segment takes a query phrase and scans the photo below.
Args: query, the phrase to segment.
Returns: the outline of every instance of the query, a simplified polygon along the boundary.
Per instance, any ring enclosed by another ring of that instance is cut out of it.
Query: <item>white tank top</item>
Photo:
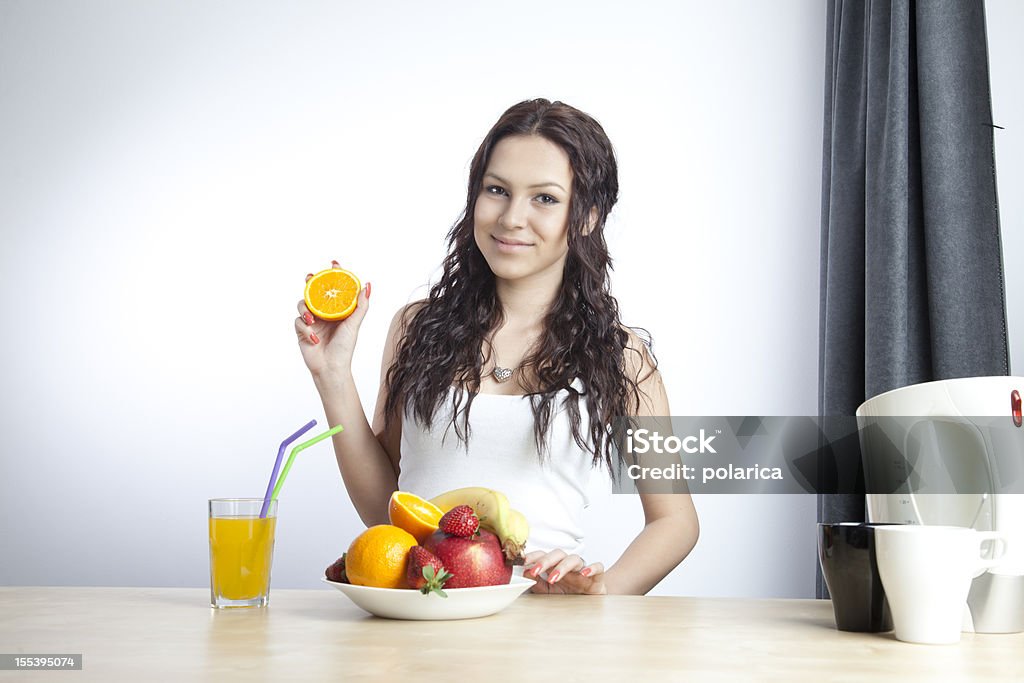
[[[561,403],[567,392],[557,393],[553,403],[549,447],[542,464],[538,455],[534,434],[534,418],[529,397],[480,393],[474,399],[469,417],[471,432],[468,451],[450,426],[452,413],[451,392],[437,411],[430,429],[425,429],[407,412],[403,418],[398,488],[429,499],[452,489],[470,486],[482,486],[506,493],[513,507],[525,515],[532,527],[525,551],[562,549],[570,554],[582,554],[584,542],[582,515],[592,496],[611,493],[611,480],[605,467],[591,467],[592,456],[577,445],[572,435],[569,418]],[[588,413],[582,399],[579,403],[582,434],[587,435]],[[577,379],[572,386],[582,391],[582,386]]]

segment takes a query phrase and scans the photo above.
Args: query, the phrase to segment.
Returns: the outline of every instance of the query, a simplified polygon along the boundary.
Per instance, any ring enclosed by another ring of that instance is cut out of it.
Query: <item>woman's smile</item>
[[[499,237],[492,234],[492,239],[496,242],[498,250],[503,253],[520,253],[535,245],[511,238]]]

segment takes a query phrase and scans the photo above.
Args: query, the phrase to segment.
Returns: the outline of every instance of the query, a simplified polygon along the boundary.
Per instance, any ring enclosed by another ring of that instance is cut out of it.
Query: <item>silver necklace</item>
[[[516,368],[505,368],[496,365],[492,373],[495,380],[499,383],[503,383],[511,378]]]
[[[494,354],[495,366],[491,374],[498,383],[504,383],[510,379],[518,368],[518,366],[510,368],[502,367],[498,364],[498,358]]]

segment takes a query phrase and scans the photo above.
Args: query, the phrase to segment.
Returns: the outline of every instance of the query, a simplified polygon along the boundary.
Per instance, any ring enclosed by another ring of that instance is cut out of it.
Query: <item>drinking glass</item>
[[[264,607],[268,605],[277,508],[277,501],[271,501],[265,518],[260,518],[263,498],[216,498],[209,500],[209,519],[211,607],[218,608]]]

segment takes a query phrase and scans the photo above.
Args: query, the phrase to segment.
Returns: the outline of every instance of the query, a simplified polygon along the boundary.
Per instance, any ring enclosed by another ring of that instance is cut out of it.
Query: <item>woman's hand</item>
[[[340,321],[325,321],[313,316],[307,307],[304,300],[300,300],[297,306],[299,315],[295,320],[294,325],[299,345],[305,364],[315,379],[321,376],[335,373],[340,370],[346,371],[350,369],[360,325],[367,312],[371,286],[368,282],[358,295],[356,310],[347,318]],[[332,260],[332,267],[339,268],[338,262]],[[314,275],[310,274],[305,277],[307,281]]]
[[[587,565],[580,555],[568,555],[563,551],[557,549],[549,552],[533,551],[524,556],[524,576],[537,579],[537,583],[531,589],[531,593],[554,594],[575,594],[602,595],[607,593],[607,588],[604,582],[604,567],[600,562]]]

